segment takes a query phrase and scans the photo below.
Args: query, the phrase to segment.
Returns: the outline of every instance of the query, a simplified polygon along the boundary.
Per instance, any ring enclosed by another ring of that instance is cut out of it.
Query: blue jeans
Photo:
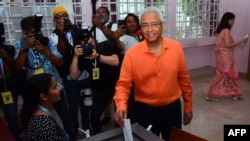
[[[58,102],[54,104],[55,110],[56,108],[57,113],[61,119],[63,124],[64,128],[67,132],[68,133],[71,140],[72,141],[76,141],[76,136],[74,132],[73,124],[71,123],[73,123],[73,119],[71,114],[70,113],[67,100],[66,101],[66,97],[64,91],[65,90],[61,90],[60,95],[61,100]]]
[[[15,137],[16,141],[21,141],[20,132],[19,122],[18,109],[18,98],[19,94],[24,100],[25,88],[25,87],[23,84],[21,87],[15,88],[11,90],[13,101],[15,103],[4,105],[2,101],[1,102],[1,106],[6,117],[6,122],[7,120],[8,127],[13,136]]]
[[[79,107],[80,105],[81,119],[82,127],[84,130],[89,129],[90,129],[90,118],[89,120],[90,107],[85,107],[83,104],[83,100],[81,96],[80,95],[80,91],[85,88],[89,87],[90,85],[89,79],[86,79],[82,80],[64,80],[64,85],[67,98],[69,105],[70,112],[73,118],[73,122],[75,134],[76,132],[77,134],[79,125],[78,120],[78,113]]]
[[[170,132],[171,128],[174,127],[181,128],[182,124],[182,119],[181,104],[180,99],[179,99],[174,102],[170,104],[169,105],[156,107],[150,106],[140,102],[135,102],[134,106],[135,110],[135,117],[137,122],[145,128],[146,128],[150,125],[152,125],[152,127],[151,131],[157,135],[161,135],[159,134],[161,133],[163,139],[167,141],[169,140]]]

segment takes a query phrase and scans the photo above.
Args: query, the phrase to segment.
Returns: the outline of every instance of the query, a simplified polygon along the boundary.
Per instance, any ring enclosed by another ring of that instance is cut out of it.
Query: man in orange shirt
[[[166,25],[163,19],[163,17],[159,9],[155,7],[148,7],[141,13],[140,23],[145,40],[130,48],[125,55],[122,65],[119,79],[116,85],[116,90],[114,100],[116,107],[115,119],[120,126],[123,126],[125,117],[127,119],[127,103],[130,93],[130,89],[133,83],[134,91],[135,104],[134,108],[136,121],[141,125],[146,128],[150,125],[152,125],[151,131],[156,134],[161,135],[163,139],[168,140],[171,127],[176,127],[181,128],[182,124],[182,111],[180,98],[183,98],[184,105],[183,120],[183,124],[186,125],[190,123],[192,119],[192,86],[191,86],[187,67],[183,50],[181,44],[174,40],[162,37],[162,33]]]

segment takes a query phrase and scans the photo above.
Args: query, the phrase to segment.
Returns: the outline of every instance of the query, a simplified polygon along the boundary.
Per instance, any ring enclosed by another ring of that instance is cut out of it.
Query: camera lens
[[[83,52],[83,56],[87,57],[88,56],[89,56],[93,53],[92,48],[93,48],[92,45],[88,44],[84,44],[83,46],[82,44]]]

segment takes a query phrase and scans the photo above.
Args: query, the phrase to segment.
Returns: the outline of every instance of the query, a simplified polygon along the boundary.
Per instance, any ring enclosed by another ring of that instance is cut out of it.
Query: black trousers
[[[181,104],[180,99],[177,100],[169,105],[156,107],[150,106],[146,104],[139,102],[135,102],[135,106],[134,104],[135,110],[135,117],[138,123],[139,124],[146,128],[150,125],[152,125],[151,131],[157,135],[161,135],[164,140],[168,141],[169,139],[171,128],[174,127],[181,128],[182,123],[182,119]]]
[[[112,99],[114,95],[115,90],[114,86],[112,87],[98,88],[94,94],[93,103],[93,105],[91,109],[90,119],[94,134],[98,134],[98,133],[102,132],[102,126],[100,118],[103,112],[106,107],[110,102]]]

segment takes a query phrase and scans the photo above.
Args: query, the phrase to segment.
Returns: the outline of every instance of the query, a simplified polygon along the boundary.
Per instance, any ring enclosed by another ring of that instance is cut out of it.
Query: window
[[[84,6],[83,2],[86,0],[71,0],[73,1],[67,0],[0,0],[0,23],[4,23],[5,37],[6,44],[15,44],[15,40],[18,39],[23,36],[22,32],[20,28],[20,22],[23,17],[28,16],[35,15],[36,13],[40,13],[43,15],[42,24],[42,31],[44,35],[45,36],[49,36],[52,31],[54,28],[54,23],[52,15],[53,8],[57,5],[61,5],[67,8],[71,21],[72,19],[75,24],[80,24],[85,20],[84,16]]]
[[[118,0],[120,1],[112,0],[101,0],[101,5],[107,7],[110,11],[111,18],[110,21],[117,23],[118,20],[123,19],[125,18],[128,13],[133,13],[139,17],[140,15],[140,14],[145,7],[153,5],[159,7],[162,12],[165,21],[167,20],[167,16],[166,13],[168,6],[167,7],[168,0],[130,0]],[[163,33],[166,34],[167,34],[167,32]]]
[[[209,37],[213,36],[217,26],[220,17],[219,13],[222,13],[222,7],[221,0],[175,0],[177,1],[169,0],[118,0],[97,0],[97,5],[101,5],[107,7],[110,11],[111,16],[110,21],[117,23],[117,21],[124,18],[129,13],[133,13],[139,16],[142,11],[145,7],[153,5],[159,7],[162,12],[165,21],[167,21],[167,28],[165,32],[164,30],[164,35],[172,38],[181,39],[196,39],[205,37]],[[48,36],[54,28],[54,24],[52,16],[52,12],[53,8],[57,5],[62,5],[68,9],[70,18],[73,22],[73,23],[81,25],[83,21],[87,23],[91,26],[91,19],[92,15],[89,14],[92,6],[91,0],[23,0],[0,0],[0,22],[4,23],[5,31],[5,36],[7,44],[14,44],[16,39],[20,38],[22,34],[20,27],[20,20],[25,16],[33,15],[38,12],[43,14],[42,26],[42,30],[45,36]]]
[[[218,24],[219,18],[219,13],[221,13],[221,5],[220,0],[177,0],[176,7],[176,33],[175,37],[178,39],[187,38],[196,38],[209,37],[215,35],[216,28]]]

